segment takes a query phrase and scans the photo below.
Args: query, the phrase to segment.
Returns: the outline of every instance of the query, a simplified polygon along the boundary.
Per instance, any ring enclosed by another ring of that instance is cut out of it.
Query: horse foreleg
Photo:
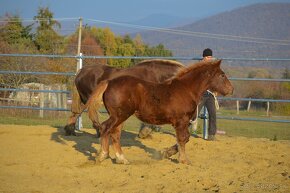
[[[183,123],[175,127],[176,131],[176,135],[178,144],[179,158],[179,162],[182,163],[186,164],[190,164],[190,161],[187,159],[185,151],[185,145],[189,140],[190,135],[188,130],[187,127],[187,123],[186,121],[184,125]]]
[[[116,163],[123,164],[129,164],[129,162],[125,157],[122,151],[120,141],[121,134],[121,130],[123,126],[123,124],[121,124],[115,128],[111,133],[112,144],[116,152]]]

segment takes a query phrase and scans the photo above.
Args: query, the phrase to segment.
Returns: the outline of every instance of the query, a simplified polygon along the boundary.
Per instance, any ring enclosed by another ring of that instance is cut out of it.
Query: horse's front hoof
[[[108,158],[109,156],[108,152],[101,151],[101,152],[98,158],[98,161],[101,162]]]
[[[131,163],[126,159],[125,158],[123,159],[118,159],[117,157],[116,162],[118,164],[122,164],[127,165]]]
[[[179,159],[179,163],[190,165],[191,165],[191,161],[190,161],[187,159]]]
[[[122,164],[127,165],[131,163],[124,157],[124,154],[122,154],[116,153],[116,163],[118,164]]]
[[[75,125],[73,124],[68,124],[70,125],[66,125],[64,128],[66,135],[70,136],[71,135],[76,136],[75,129]]]

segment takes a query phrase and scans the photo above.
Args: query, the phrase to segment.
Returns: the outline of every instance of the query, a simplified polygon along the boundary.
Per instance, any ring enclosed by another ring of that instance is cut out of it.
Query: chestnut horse
[[[126,164],[130,162],[125,158],[121,148],[120,140],[122,123],[135,113],[137,118],[144,122],[158,125],[167,124],[171,124],[175,129],[177,141],[177,145],[172,146],[171,150],[177,147],[177,151],[171,154],[179,153],[179,162],[184,163],[189,163],[185,153],[185,145],[189,140],[188,124],[190,119],[196,115],[196,108],[202,95],[207,89],[224,95],[233,94],[233,87],[223,71],[220,69],[221,59],[214,61],[202,61],[182,69],[172,78],[162,83],[155,83],[146,81],[130,76],[122,76],[114,79],[101,82],[92,95],[87,103],[89,116],[95,126],[100,128],[101,138],[101,151],[98,160],[102,161],[108,157],[109,153],[109,138],[111,138],[113,146],[116,152],[116,162]],[[109,114],[109,119],[100,124],[96,113],[102,100]]]
[[[155,59],[153,60],[146,60],[139,63],[129,68],[116,68],[105,65],[99,64],[87,66],[83,67],[77,74],[75,80],[75,87],[77,87],[73,89],[73,94],[72,107],[71,111],[72,113],[69,119],[67,124],[64,128],[67,135],[75,135],[75,124],[77,120],[81,113],[85,110],[85,105],[94,89],[100,82],[104,80],[109,80],[121,76],[128,75],[136,77],[147,81],[160,83],[173,76],[179,69],[184,68],[183,64],[175,61],[169,60],[165,60]]]

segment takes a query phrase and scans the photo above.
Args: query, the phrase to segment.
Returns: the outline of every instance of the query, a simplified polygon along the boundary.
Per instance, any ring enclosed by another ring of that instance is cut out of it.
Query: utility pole
[[[80,56],[81,44],[81,40],[82,26],[82,19],[80,16],[79,21],[79,27],[78,42],[77,55]],[[77,63],[77,71],[81,69],[82,66],[80,65],[81,63],[81,58],[78,58]]]
[[[79,28],[78,41],[77,56],[81,57],[77,59],[77,67],[76,71],[78,72],[82,67],[82,57],[81,59],[82,54],[80,53],[81,47],[81,40],[82,24],[82,19],[80,16],[79,21]],[[81,115],[80,115],[77,120],[77,123],[76,128],[79,132],[80,130],[83,126],[82,123],[82,119]]]

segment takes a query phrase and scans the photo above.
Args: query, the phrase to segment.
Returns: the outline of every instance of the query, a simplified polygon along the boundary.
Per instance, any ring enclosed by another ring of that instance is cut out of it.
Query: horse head
[[[211,77],[209,81],[209,90],[216,92],[224,96],[233,94],[233,91],[234,89],[231,83],[228,79],[225,73],[221,69],[220,67],[221,63],[222,60],[218,60],[213,62],[212,63],[212,74],[210,74]]]

